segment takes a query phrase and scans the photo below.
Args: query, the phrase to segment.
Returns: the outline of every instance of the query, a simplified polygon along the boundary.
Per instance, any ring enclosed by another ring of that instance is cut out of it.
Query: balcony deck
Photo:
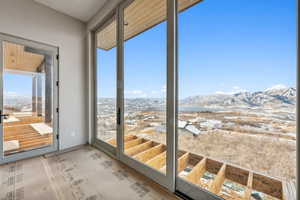
[[[33,128],[31,124],[42,123],[44,122],[44,117],[41,117],[29,115],[27,115],[29,116],[16,114],[17,115],[11,115],[9,116],[17,120],[14,120],[8,121],[10,120],[4,120],[3,132],[4,136],[4,142],[13,141],[18,141],[20,147],[12,150],[9,150],[4,152],[5,156],[20,152],[26,151],[51,145],[53,140],[53,135],[52,133],[46,134],[41,134],[36,130]]]
[[[178,162],[178,174],[183,180],[197,185],[211,192],[220,196],[225,199],[236,200],[248,200],[253,199],[253,195],[259,193],[265,197],[262,199],[273,200],[296,200],[296,182],[288,182],[270,177],[262,174],[227,163],[203,156],[180,150],[177,156]],[[157,170],[165,172],[166,168],[166,146],[162,144],[143,138],[133,135],[127,135],[124,139],[124,150],[127,155]],[[116,146],[116,139],[112,139],[107,141],[111,145]]]

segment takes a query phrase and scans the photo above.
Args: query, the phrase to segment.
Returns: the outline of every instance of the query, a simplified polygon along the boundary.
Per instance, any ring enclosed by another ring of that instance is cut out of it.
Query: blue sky
[[[296,80],[296,0],[290,0],[283,1],[279,0],[233,0],[227,1],[207,0],[202,3],[181,14],[179,18],[179,44],[180,96],[183,97],[199,94],[208,94],[218,92],[234,92],[246,90],[251,91],[263,90],[277,84],[283,84],[289,86],[295,86]]]
[[[4,73],[3,79],[4,95],[12,97],[13,96],[26,96],[30,97],[32,93],[32,76],[28,75],[13,74],[9,73]]]
[[[242,91],[254,91],[263,90],[278,84],[289,86],[295,86],[296,80],[296,0],[242,0],[231,0],[227,1],[213,0],[206,0],[202,3],[198,4],[179,15],[179,92],[180,98],[196,95],[201,95],[219,93],[232,93]],[[166,81],[166,24],[165,22],[130,40],[125,43],[125,97],[164,97]],[[98,75],[103,74],[98,84],[98,92],[103,97],[111,97],[115,95],[115,63],[116,50],[107,51],[98,50],[98,60],[100,60],[98,67],[103,66]]]
[[[189,96],[211,94],[218,92],[229,93],[241,91],[252,91],[263,90],[277,84],[283,84],[289,86],[295,86],[296,80],[296,0],[231,0],[227,1],[213,0],[207,0],[179,14],[179,94],[181,99]],[[125,43],[125,97],[164,97],[166,81],[166,24],[165,22],[130,40]],[[115,48],[109,51],[98,50],[98,75],[100,79],[98,83],[98,92],[103,97],[113,97],[116,93],[115,60],[116,52]],[[18,75],[5,75],[4,82],[5,94],[31,95],[31,77]]]
[[[29,74],[23,75],[25,74],[18,74],[8,73],[4,73],[3,79],[4,85],[3,83],[4,89],[4,96],[9,98],[10,97],[17,97],[19,96],[32,98],[32,78],[33,76]],[[43,72],[41,75],[40,73],[42,80],[42,98],[45,98],[45,75]]]

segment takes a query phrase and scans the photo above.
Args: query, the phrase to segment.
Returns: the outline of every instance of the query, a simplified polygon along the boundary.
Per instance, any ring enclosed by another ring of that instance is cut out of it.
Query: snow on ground
[[[205,122],[200,123],[201,128],[202,127],[215,128],[221,128],[223,125],[222,121],[218,120],[208,120]]]

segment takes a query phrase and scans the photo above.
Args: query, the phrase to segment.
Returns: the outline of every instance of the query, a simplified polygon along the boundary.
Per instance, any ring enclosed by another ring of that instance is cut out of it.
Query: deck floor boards
[[[20,148],[15,150],[5,152],[5,155],[8,155],[19,152],[31,150],[37,148],[48,146],[52,144],[53,140],[53,134],[50,134],[42,135],[35,130],[30,124],[35,123],[40,123],[44,121],[44,117],[32,116],[27,116],[25,117],[15,117],[20,120],[17,122],[6,122],[5,121],[3,131],[4,129],[4,141],[18,140],[19,142]]]

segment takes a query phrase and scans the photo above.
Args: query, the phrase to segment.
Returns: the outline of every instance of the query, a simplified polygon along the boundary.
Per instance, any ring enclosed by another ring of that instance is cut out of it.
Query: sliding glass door
[[[178,73],[178,124],[177,128],[178,138],[178,158],[177,189],[195,199],[210,199],[214,198],[233,199],[295,199],[296,163],[296,35],[296,1],[287,1],[283,4],[278,1],[267,2],[258,0],[252,1],[223,1],[211,0],[200,2],[182,12],[184,0],[178,0],[178,29],[179,35],[178,44],[179,48],[178,55],[179,60]]]
[[[57,60],[57,48],[5,35],[0,35],[0,76],[1,94],[0,117],[0,164],[55,151],[58,149],[58,91]]]
[[[109,20],[106,23],[100,27],[96,34],[95,40],[96,50],[95,54],[96,58],[96,65],[95,78],[96,82],[95,87],[95,113],[96,111],[95,127],[96,133],[95,138],[95,142],[106,150],[115,155],[116,154],[117,138],[117,111],[116,106],[117,100],[116,96],[117,92],[117,76],[116,78],[117,67],[116,60],[117,62],[116,39],[116,20],[115,15]]]
[[[124,22],[122,27],[123,33],[123,45],[124,65],[123,63],[124,74],[123,123],[123,137],[122,139],[124,143],[121,157],[127,164],[134,167],[143,173],[167,186],[167,178],[166,174],[167,168],[167,123],[166,119],[167,115],[166,98],[167,61],[166,57],[167,53],[167,26],[166,22],[167,4],[166,0],[151,1],[145,0],[134,0],[131,4],[122,9],[121,14]]]
[[[294,2],[290,1],[282,6],[277,2],[270,4],[260,1],[255,2],[184,0],[129,0],[120,5],[113,16],[100,27],[95,36],[96,54],[95,143],[118,159],[170,190],[197,199],[266,200],[295,199],[296,155],[296,60],[296,34]]]

